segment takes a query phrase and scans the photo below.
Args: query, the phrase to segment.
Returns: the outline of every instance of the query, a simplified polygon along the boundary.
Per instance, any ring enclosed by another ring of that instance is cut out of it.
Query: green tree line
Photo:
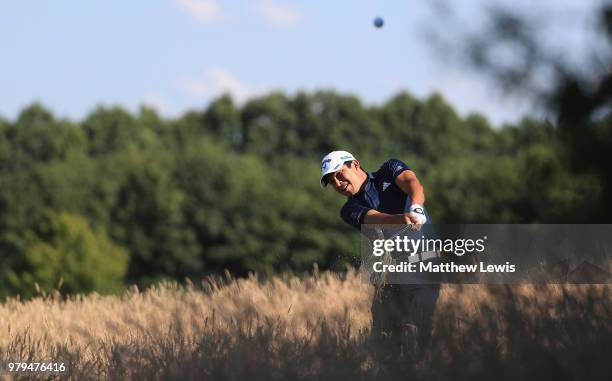
[[[163,119],[152,109],[143,107],[135,115],[117,107],[99,107],[79,123],[56,117],[40,103],[24,108],[15,121],[0,119],[0,295],[32,295],[36,284],[46,291],[60,286],[64,292],[114,292],[129,284],[148,285],[164,278],[197,278],[227,269],[236,274],[310,270],[315,262],[321,268],[341,269],[348,263],[355,264],[359,254],[358,235],[340,220],[339,209],[344,201],[330,190],[319,188],[320,158],[330,150],[345,149],[355,154],[370,172],[390,157],[400,158],[413,168],[425,186],[428,209],[435,223],[529,223],[598,222],[601,179],[592,173],[573,174],[565,163],[564,148],[555,125],[526,117],[520,123],[495,128],[479,113],[460,117],[439,94],[420,100],[403,91],[377,107],[363,104],[357,97],[328,91],[290,95],[277,92],[251,100],[239,107],[228,95],[217,98],[204,109],[191,111],[175,119]]]

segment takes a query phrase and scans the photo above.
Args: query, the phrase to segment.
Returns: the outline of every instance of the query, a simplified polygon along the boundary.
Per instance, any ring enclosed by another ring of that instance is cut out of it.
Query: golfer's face
[[[344,196],[350,196],[355,195],[358,191],[355,186],[357,182],[358,178],[357,173],[357,169],[354,161],[353,163],[345,164],[341,167],[341,169],[327,176],[328,182],[339,193]]]

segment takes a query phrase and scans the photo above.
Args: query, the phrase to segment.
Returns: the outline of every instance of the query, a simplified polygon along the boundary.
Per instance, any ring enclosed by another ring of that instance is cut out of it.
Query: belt
[[[440,252],[436,251],[427,251],[423,252],[411,255],[407,258],[409,263],[414,263],[427,260],[434,258],[440,258],[441,256]]]

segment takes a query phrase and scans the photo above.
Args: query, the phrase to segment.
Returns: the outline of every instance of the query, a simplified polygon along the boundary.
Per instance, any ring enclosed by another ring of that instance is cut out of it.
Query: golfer
[[[373,224],[422,225],[431,223],[424,207],[425,199],[424,189],[414,172],[403,161],[391,159],[383,163],[377,171],[368,173],[362,168],[360,163],[351,153],[344,151],[334,151],[322,158],[320,183],[323,187],[330,184],[336,192],[348,198],[340,213],[344,222],[360,230],[362,224]],[[385,284],[374,299],[372,306],[372,316],[373,320],[372,333],[375,337],[383,339],[394,344],[401,345],[401,337],[407,328],[416,329],[417,343],[422,347],[427,345],[431,334],[433,314],[439,293],[439,283],[435,284]]]

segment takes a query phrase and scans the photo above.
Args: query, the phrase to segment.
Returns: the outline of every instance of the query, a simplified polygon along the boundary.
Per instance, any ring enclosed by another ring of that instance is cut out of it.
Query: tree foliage
[[[26,235],[29,242],[23,253],[20,269],[4,269],[10,287],[25,296],[34,294],[36,284],[41,291],[49,291],[58,287],[65,292],[80,292],[96,291],[104,293],[115,292],[121,290],[127,266],[128,257],[126,251],[112,242],[103,230],[93,230],[83,217],[69,213],[49,211],[40,221],[33,231],[28,231]]]
[[[14,122],[0,120],[0,293],[31,293],[34,281],[47,290],[63,279],[62,291],[112,291],[127,283],[146,285],[163,278],[196,278],[228,269],[241,276],[249,272],[306,271],[316,263],[322,268],[342,269],[347,263],[356,263],[359,253],[359,236],[341,221],[338,213],[344,200],[329,189],[319,188],[319,158],[332,149],[346,149],[357,155],[366,169],[372,171],[390,156],[402,159],[414,169],[426,188],[428,209],[436,223],[467,223],[590,222],[590,211],[597,209],[602,179],[589,173],[573,175],[562,159],[563,144],[556,125],[527,118],[516,124],[493,128],[482,115],[459,116],[439,93],[421,100],[404,91],[380,106],[365,106],[354,96],[322,91],[288,96],[277,91],[237,106],[227,94],[211,102],[207,109],[191,111],[174,120],[161,119],[153,109],[143,108],[135,115],[119,108],[98,108],[79,123],[56,119],[50,111],[37,104],[27,107]]]
[[[528,152],[530,184],[545,185],[542,195],[547,195],[547,201],[539,207],[551,210],[556,218],[569,218],[560,208],[549,209],[553,205],[577,200],[567,189],[574,189],[573,193],[587,192],[592,207],[582,210],[583,214],[577,218],[582,221],[588,212],[590,222],[609,222],[612,211],[612,2],[608,0],[585,5],[590,22],[585,23],[576,17],[566,18],[561,15],[574,12],[567,4],[537,13],[532,5],[523,9],[517,6],[497,5],[488,7],[484,25],[474,30],[457,19],[449,1],[442,7],[433,28],[438,41],[445,40],[443,52],[446,57],[455,53],[451,47],[457,50],[462,62],[482,75],[488,76],[497,88],[502,89],[505,95],[517,95],[532,102],[552,120],[554,125],[544,128],[537,124],[516,131],[517,135],[508,140],[515,145],[527,146],[537,142],[541,147]],[[573,181],[562,179],[557,165],[562,165],[573,172]],[[532,178],[537,170],[542,170],[547,182]],[[571,37],[580,34],[581,46],[572,45]],[[566,187],[553,189],[547,185],[560,181]],[[444,37],[440,30],[452,30],[452,37]],[[562,164],[558,160],[558,155],[551,154],[550,147],[562,155]],[[553,38],[549,35],[552,29],[558,31]],[[457,28],[447,28],[453,24],[457,24]],[[584,205],[580,203],[577,210]]]

